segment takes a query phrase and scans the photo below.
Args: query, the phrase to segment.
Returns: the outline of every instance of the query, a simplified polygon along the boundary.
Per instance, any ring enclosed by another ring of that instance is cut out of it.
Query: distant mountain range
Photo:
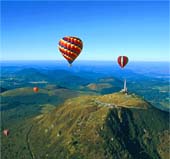
[[[126,77],[127,81],[128,92],[133,92],[143,97],[149,101],[155,106],[163,110],[170,111],[168,110],[169,106],[169,84],[167,78],[154,78],[150,76],[143,74],[139,74],[130,70],[121,71],[117,69],[113,68],[113,71],[108,65],[100,66],[93,68],[89,67],[80,69],[79,68],[69,69],[62,69],[62,67],[58,67],[61,69],[34,68],[28,67],[24,68],[18,67],[5,67],[2,72],[1,77],[1,82],[2,92],[6,90],[17,88],[26,87],[32,87],[37,86],[43,88],[51,84],[70,89],[77,90],[85,91],[89,91],[101,94],[107,94],[119,91],[123,88],[123,81]]]

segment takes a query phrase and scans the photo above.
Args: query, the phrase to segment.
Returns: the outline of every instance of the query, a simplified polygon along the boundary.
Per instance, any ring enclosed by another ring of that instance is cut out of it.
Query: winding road
[[[35,159],[33,152],[32,153],[29,141],[29,136],[33,127],[33,124],[28,131],[28,133],[26,135],[26,141],[29,153],[30,153],[32,159]]]

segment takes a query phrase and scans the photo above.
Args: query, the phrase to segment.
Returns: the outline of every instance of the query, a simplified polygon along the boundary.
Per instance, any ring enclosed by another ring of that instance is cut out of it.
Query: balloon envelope
[[[73,64],[72,63],[78,56],[81,52],[83,47],[83,43],[82,40],[77,37],[67,36],[65,38],[64,36],[61,40],[60,38],[58,49],[59,47],[59,50],[63,56],[69,63],[69,64]]]
[[[124,68],[125,66],[128,62],[128,57],[126,56],[119,56],[117,60],[117,61],[121,68]]]
[[[3,132],[4,136],[8,136],[9,135],[9,131],[10,130],[7,129],[3,130]]]
[[[33,90],[34,92],[38,92],[39,88],[38,90],[38,87],[34,87]]]

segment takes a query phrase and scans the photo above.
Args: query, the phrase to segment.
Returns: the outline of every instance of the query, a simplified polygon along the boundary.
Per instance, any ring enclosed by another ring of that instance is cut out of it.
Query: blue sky
[[[57,46],[60,39],[65,36],[76,36],[82,39],[84,46],[82,52],[77,60],[116,60],[119,55],[127,55],[131,61],[170,61],[169,50],[169,6],[168,1],[121,1],[92,1],[53,1],[49,2],[45,1],[31,1],[27,2],[21,1],[16,2],[14,1],[1,1],[1,53],[2,51],[1,60],[60,60],[64,59],[58,50]]]

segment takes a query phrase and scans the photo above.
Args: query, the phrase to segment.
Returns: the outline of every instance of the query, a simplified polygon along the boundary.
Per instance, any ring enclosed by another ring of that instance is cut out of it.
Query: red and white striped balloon
[[[64,38],[60,39],[58,49],[59,47],[59,50],[62,54],[65,59],[70,63],[68,64],[72,64],[72,63],[78,56],[81,52],[83,47],[83,43],[82,40],[76,37],[69,36],[65,36],[67,37],[62,37]]]
[[[119,56],[117,60],[117,61],[121,68],[124,68],[125,66],[128,62],[128,57],[126,56]]]

